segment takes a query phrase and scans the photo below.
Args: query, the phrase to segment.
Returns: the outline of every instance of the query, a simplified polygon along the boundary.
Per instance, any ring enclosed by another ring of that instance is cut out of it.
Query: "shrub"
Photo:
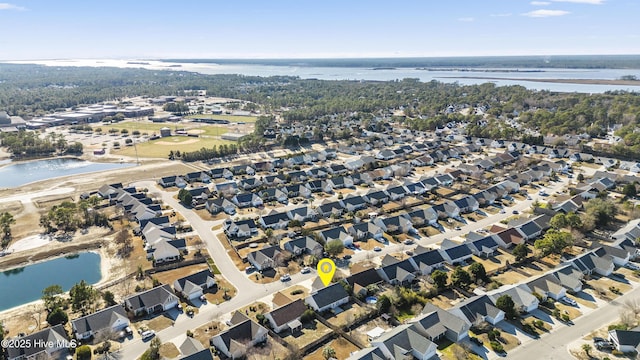
[[[313,310],[309,309],[308,309],[304,311],[300,318],[301,322],[305,323],[308,322],[309,322],[315,319],[315,313]]]
[[[192,331],[191,330],[187,330],[186,332],[186,336],[192,338],[194,337],[194,335]]]
[[[536,328],[543,329],[544,327],[544,322],[541,320],[535,320],[533,323]]]
[[[291,293],[291,295],[298,295],[303,293],[304,291],[301,289],[295,289],[297,290],[293,290]]]
[[[79,346],[76,350],[76,358],[79,360],[86,360],[91,359],[92,356],[91,349],[88,345],[81,345],[83,346]]]
[[[499,338],[501,334],[499,330],[495,329],[493,329],[488,332],[488,337],[490,341],[494,341],[498,339]]]
[[[552,313],[552,317],[553,316],[558,319],[560,318],[560,311],[558,309],[554,309]]]
[[[504,352],[504,350],[503,345],[496,341],[492,341],[491,340],[490,345],[493,351],[497,352],[495,353],[500,353]]]
[[[562,318],[563,321],[567,322],[571,319],[570,318],[568,314],[562,314],[561,318]]]
[[[615,356],[623,356],[624,354],[624,353],[616,349],[612,350],[611,354]]]
[[[528,333],[531,334],[536,334],[535,328],[530,324],[528,323],[526,323],[522,325],[523,330]]]
[[[260,324],[264,324],[266,320],[265,316],[262,314],[257,314],[256,317],[256,321],[257,319]]]

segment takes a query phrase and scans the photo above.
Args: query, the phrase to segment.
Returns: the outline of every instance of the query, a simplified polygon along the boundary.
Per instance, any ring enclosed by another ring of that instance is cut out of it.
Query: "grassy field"
[[[219,136],[227,132],[228,130],[225,126],[200,123],[195,122],[183,123],[155,123],[143,121],[127,121],[114,124],[98,126],[102,129],[103,133],[107,134],[111,128],[119,130],[127,129],[130,133],[136,130],[142,133],[148,133],[148,135],[156,134],[157,136],[160,132],[160,129],[167,127],[174,131],[177,129],[184,129],[191,133],[195,133],[203,135],[215,136]]]
[[[137,144],[137,150],[138,156],[149,158],[167,158],[170,150],[185,152],[195,151],[204,147],[207,148],[224,144],[232,144],[236,142],[211,138],[198,138],[183,136],[172,136]],[[112,153],[117,155],[136,156],[136,149],[132,146],[123,146],[121,149],[112,151]],[[122,145],[125,142],[121,141]]]
[[[254,116],[243,116],[223,115],[202,114],[200,115],[192,115],[185,117],[189,119],[198,118],[204,118],[211,119],[226,120],[232,122],[255,122],[258,118]]]

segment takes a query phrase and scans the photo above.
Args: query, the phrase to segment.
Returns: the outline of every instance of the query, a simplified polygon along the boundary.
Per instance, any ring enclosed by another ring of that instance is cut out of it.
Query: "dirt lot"
[[[377,327],[387,330],[391,329],[391,326],[385,321],[378,317],[375,318],[362,324],[356,328],[351,331],[351,335],[365,344],[370,343],[366,334],[370,331]]]
[[[211,289],[204,294],[208,302],[214,304],[218,304],[226,301],[224,298],[225,290],[228,297],[233,298],[237,293],[237,289],[230,283],[225,279],[219,276],[216,276],[217,286],[219,287]]]
[[[322,354],[323,349],[326,345],[332,348],[336,351],[336,357],[339,359],[345,359],[349,357],[351,352],[359,350],[359,348],[345,339],[343,338],[338,338],[321,347],[315,351],[308,355],[303,358],[305,360],[325,360]]]
[[[157,273],[151,275],[163,284],[168,284],[173,286],[174,281],[178,279],[198,272],[204,270],[208,269],[208,264],[197,264],[176,269]]]
[[[284,333],[283,339],[289,344],[296,346],[298,348],[302,348],[317,340],[322,338],[333,331],[328,327],[317,320],[313,320],[313,322],[303,324],[301,331],[296,331],[293,335],[288,331]]]
[[[326,318],[332,325],[340,327],[346,326],[351,324],[355,321],[357,317],[361,316],[369,311],[368,309],[364,308],[357,304],[346,304],[341,307],[344,311],[339,314],[331,316],[326,316]]]

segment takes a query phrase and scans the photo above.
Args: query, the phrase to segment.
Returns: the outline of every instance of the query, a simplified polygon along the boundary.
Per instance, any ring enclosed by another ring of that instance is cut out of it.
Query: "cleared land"
[[[195,151],[203,148],[210,148],[214,146],[219,146],[225,144],[233,144],[236,142],[212,138],[207,138],[201,137],[197,138],[185,136],[171,136],[142,143],[136,145],[138,156],[142,157],[157,158],[166,158],[171,150],[185,152]],[[136,150],[134,146],[126,146],[118,150],[113,150],[112,154],[128,156],[136,156]]]

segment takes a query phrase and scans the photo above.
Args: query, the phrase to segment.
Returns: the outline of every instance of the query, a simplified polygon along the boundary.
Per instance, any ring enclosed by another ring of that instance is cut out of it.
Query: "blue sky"
[[[376,0],[235,0],[231,1],[203,0],[101,0],[0,0],[0,60],[74,58],[257,58],[371,57],[514,55],[599,54],[640,54],[640,26],[636,17],[640,12],[640,1],[634,0],[411,0],[380,1]]]

